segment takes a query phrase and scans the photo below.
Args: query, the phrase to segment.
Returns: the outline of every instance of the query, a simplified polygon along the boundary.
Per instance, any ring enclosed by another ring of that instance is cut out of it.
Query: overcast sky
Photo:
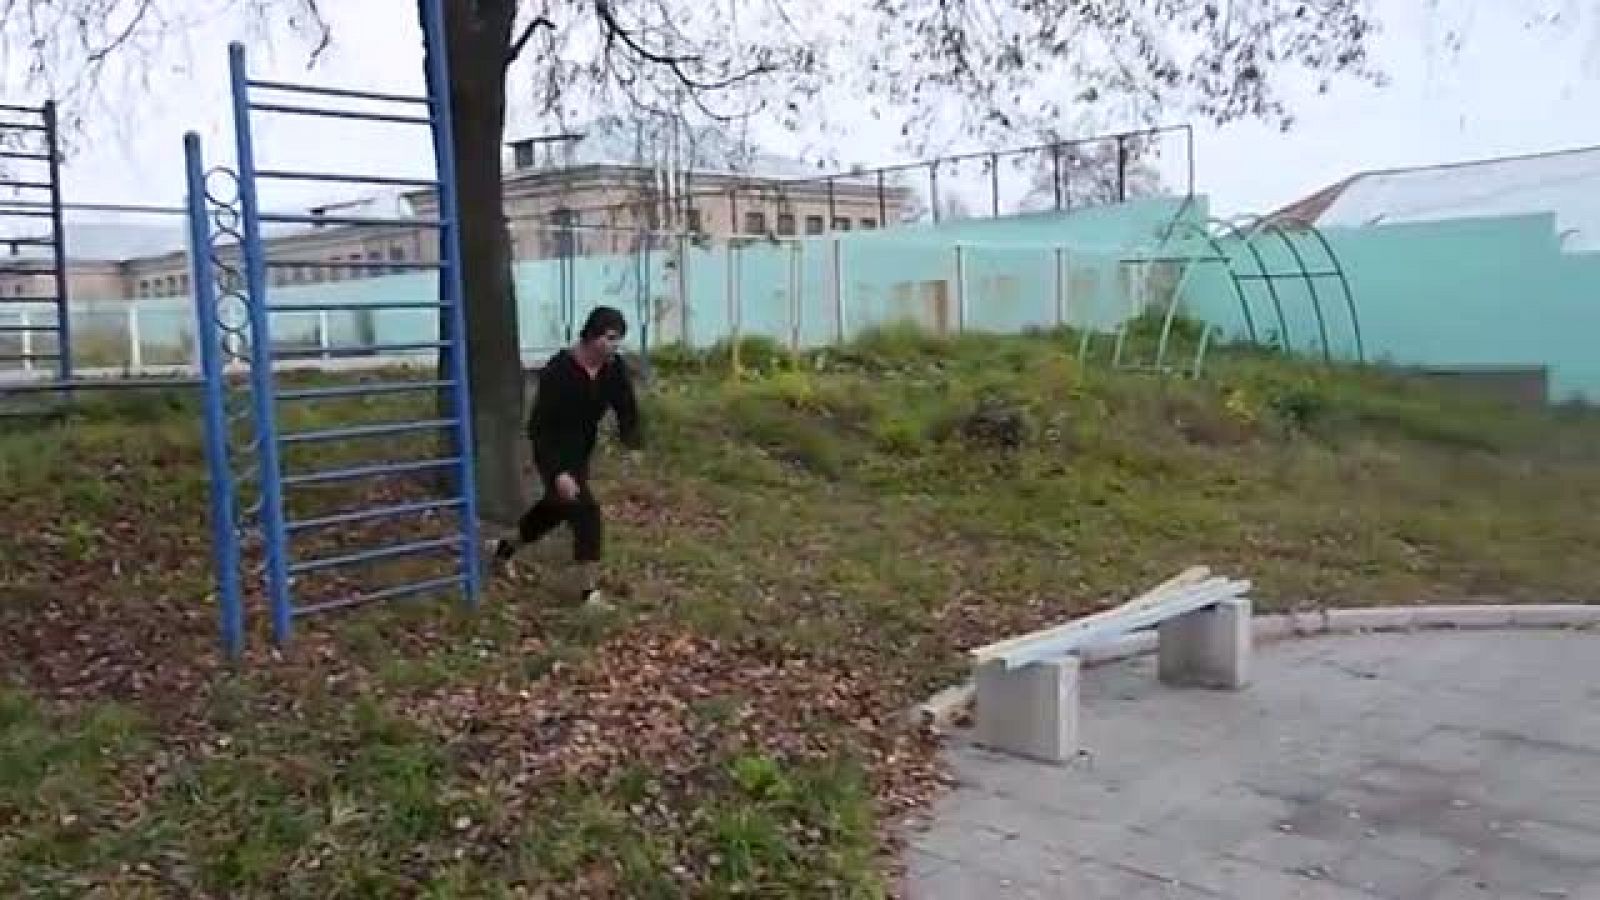
[[[1286,135],[1270,125],[1245,124],[1197,130],[1197,189],[1211,196],[1214,209],[1225,214],[1270,210],[1359,170],[1418,165],[1600,144],[1600,0],[1545,0],[1566,15],[1554,28],[1527,28],[1513,8],[1523,0],[1437,0],[1454,10],[1447,20],[1432,19],[1420,0],[1375,0],[1386,31],[1377,45],[1377,60],[1393,80],[1385,89],[1341,83],[1326,97],[1305,89],[1293,96],[1298,125]],[[101,110],[65,173],[66,197],[73,201],[168,204],[181,203],[181,136],[191,128],[203,134],[213,163],[231,160],[225,78],[226,44],[234,25],[219,23],[192,35],[187,47],[152,74],[151,83],[108,93],[108,110]],[[420,44],[408,3],[397,0],[336,0],[324,4],[333,18],[335,42],[314,72],[305,71],[306,48],[291,41],[252,45],[253,68],[258,75],[407,92],[420,90]],[[318,120],[263,117],[258,136],[261,166],[415,175],[428,166],[426,133],[418,128],[331,124]],[[845,158],[869,165],[905,161],[884,135],[864,123]],[[1466,40],[1455,54],[1446,49],[1446,25],[1465,25]],[[1181,179],[1179,159],[1168,157],[1169,175]],[[280,203],[302,203],[306,196],[284,194]]]

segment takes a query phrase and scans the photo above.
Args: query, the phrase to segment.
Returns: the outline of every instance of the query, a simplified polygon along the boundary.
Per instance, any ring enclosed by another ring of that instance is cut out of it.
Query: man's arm
[[[637,399],[628,367],[620,354],[614,357],[614,367],[610,404],[616,413],[621,440],[628,448],[636,450],[642,446],[642,429]]]

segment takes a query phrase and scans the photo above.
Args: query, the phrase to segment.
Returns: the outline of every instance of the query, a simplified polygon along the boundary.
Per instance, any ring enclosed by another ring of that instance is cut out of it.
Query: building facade
[[[536,166],[518,143],[513,144],[513,165],[503,184],[513,256],[517,261],[632,252],[642,246],[647,235],[686,235],[718,241],[739,237],[779,239],[876,228],[899,220],[907,192],[841,177],[819,181],[704,172],[681,173],[668,188],[658,170],[643,166],[602,162],[550,167]],[[438,204],[432,191],[313,208],[310,214],[330,222],[267,235],[270,283],[277,287],[374,277],[406,270],[407,264],[436,262],[435,229],[394,223],[397,205],[408,217],[434,218]],[[68,284],[71,300],[84,301],[188,296],[189,262],[181,226],[176,223],[157,240],[89,241],[81,249],[68,228]],[[11,257],[0,257],[0,297],[53,296],[52,268],[49,260],[13,249]],[[239,262],[236,246],[220,249],[221,278],[237,277]],[[384,218],[387,224],[375,226],[348,224],[352,218]]]

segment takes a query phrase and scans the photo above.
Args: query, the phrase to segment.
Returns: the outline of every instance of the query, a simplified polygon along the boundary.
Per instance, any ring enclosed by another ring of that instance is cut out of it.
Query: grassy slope
[[[532,583],[503,587],[477,616],[437,604],[369,610],[305,627],[284,659],[257,648],[245,670],[230,673],[215,660],[202,472],[189,409],[161,399],[122,399],[69,424],[0,438],[0,485],[11,524],[0,543],[0,673],[0,895],[78,896],[91,883],[113,896],[497,896],[521,886],[634,896],[720,895],[752,891],[870,895],[882,889],[881,827],[929,793],[937,778],[931,742],[892,727],[896,711],[961,670],[963,647],[1111,602],[1195,562],[1255,579],[1263,606],[1405,602],[1437,598],[1583,599],[1600,542],[1600,459],[1592,420],[1513,411],[1368,374],[1319,372],[1260,359],[1226,358],[1200,383],[1080,370],[1059,338],[971,339],[948,345],[882,334],[843,354],[790,367],[752,346],[742,360],[765,373],[733,384],[682,358],[648,402],[655,449],[637,468],[613,458],[601,464],[617,574],[629,591],[616,615],[561,609],[548,592],[564,535],[535,562]],[[1026,442],[1010,454],[963,435],[959,423],[985,399],[1024,411]],[[405,411],[393,402],[321,412],[322,418],[391,418]]]

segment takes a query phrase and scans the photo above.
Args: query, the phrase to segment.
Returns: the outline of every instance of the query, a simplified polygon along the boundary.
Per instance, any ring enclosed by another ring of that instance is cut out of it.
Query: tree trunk
[[[462,279],[464,286],[467,357],[475,446],[475,473],[480,517],[499,524],[513,523],[522,510],[521,454],[524,386],[509,234],[504,211],[501,154],[505,122],[505,75],[517,0],[445,0],[444,7],[454,139],[455,171],[459,202]]]

